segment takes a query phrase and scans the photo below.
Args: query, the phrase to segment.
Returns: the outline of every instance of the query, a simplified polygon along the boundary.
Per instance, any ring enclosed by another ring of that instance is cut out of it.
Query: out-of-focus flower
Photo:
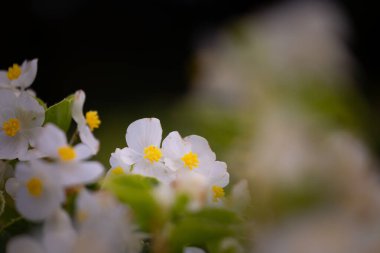
[[[37,65],[38,59],[34,59],[31,61],[24,61],[20,67],[18,64],[14,64],[6,70],[8,71],[0,70],[0,88],[6,88],[14,90],[19,88],[23,90],[29,87],[33,82],[36,76],[37,70]]]
[[[74,94],[74,101],[72,107],[72,116],[74,120],[77,124],[77,127],[81,141],[88,146],[93,154],[97,153],[99,149],[99,142],[94,136],[92,132],[95,129],[99,127],[101,122],[98,116],[97,111],[90,111],[86,113],[86,118],[83,114],[83,107],[85,100],[85,95],[84,91],[80,90]]]
[[[84,161],[93,155],[88,146],[81,143],[76,145],[73,147],[68,144],[64,132],[54,125],[52,124],[47,124],[41,132],[36,141],[36,146],[39,151],[49,158],[53,159],[56,162],[50,163],[51,169],[59,170],[61,178],[63,184],[69,186],[94,182],[102,176],[104,172],[104,168],[99,162],[93,161]]]
[[[128,252],[135,253],[140,252],[142,244],[143,235],[137,231],[135,226],[131,223],[127,208],[116,200],[112,195],[107,192],[103,192],[91,193],[85,189],[82,189],[78,196],[76,203],[76,218],[78,226],[78,238],[74,248],[74,252],[83,252],[82,250],[89,246],[87,244],[93,244],[93,249],[97,248],[95,252]]]
[[[41,129],[44,119],[44,108],[30,95],[24,92],[17,96],[11,91],[7,90],[0,90],[0,159],[14,159],[18,158],[22,159],[27,153],[30,146],[35,146],[33,140]]]
[[[121,150],[117,150],[116,152],[111,154],[112,162],[114,164],[120,163],[125,169],[125,165],[133,165],[133,167],[130,171],[131,173],[156,178],[162,182],[169,182],[172,178],[172,174],[169,170],[163,163],[163,155],[160,147],[162,135],[162,128],[159,120],[155,118],[145,118],[136,121],[130,124],[127,129],[126,137],[127,147]]]
[[[7,246],[7,253],[31,252],[34,253],[71,253],[73,249],[76,239],[77,234],[72,225],[70,218],[64,210],[58,209],[45,221],[43,226],[41,238],[35,238],[31,236],[26,235],[22,235],[11,239]],[[85,252],[91,252],[90,250]]]
[[[6,186],[6,190],[11,196],[15,198],[16,208],[21,215],[27,219],[34,221],[40,221],[46,219],[56,211],[65,198],[64,189],[58,173],[51,168],[48,164],[39,160],[34,160],[29,162],[21,162],[16,165],[15,174],[15,178],[8,179]]]

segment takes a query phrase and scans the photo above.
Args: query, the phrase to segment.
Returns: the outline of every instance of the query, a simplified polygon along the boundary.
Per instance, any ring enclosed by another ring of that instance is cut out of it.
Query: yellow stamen
[[[198,167],[199,166],[199,162],[197,154],[193,153],[194,152],[190,152],[186,154],[180,159],[185,163],[183,164],[191,170]]]
[[[27,181],[26,186],[29,193],[31,195],[34,197],[38,197],[41,196],[43,188],[43,184],[41,180],[38,178],[36,178],[34,177]]]
[[[8,68],[7,76],[9,80],[14,80],[18,78],[21,74],[22,72],[20,66],[17,64],[13,64],[13,66]]]
[[[63,146],[59,148],[58,147],[58,152],[59,158],[63,161],[70,161],[76,158],[76,153],[74,149],[72,147],[68,146]]]
[[[7,136],[8,136],[12,137],[16,135],[20,129],[20,123],[18,119],[14,118],[10,118],[9,120],[3,123],[3,130]]]
[[[92,132],[95,128],[99,128],[101,122],[99,118],[98,113],[97,111],[88,111],[86,114],[86,122],[91,130]]]
[[[225,193],[223,188],[219,186],[214,185],[213,187],[212,185],[212,190],[214,194],[213,195],[213,199],[215,202],[219,200],[221,198],[225,196]]]
[[[144,158],[148,159],[151,162],[149,163],[153,163],[159,161],[162,156],[162,153],[160,149],[153,145],[149,146],[144,149]]]
[[[112,169],[111,173],[115,175],[120,175],[124,174],[124,170],[120,167],[116,167]]]

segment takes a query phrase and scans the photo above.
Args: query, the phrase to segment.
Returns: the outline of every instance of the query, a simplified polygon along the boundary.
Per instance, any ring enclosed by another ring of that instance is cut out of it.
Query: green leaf
[[[231,211],[220,208],[206,208],[195,213],[191,213],[176,224],[171,232],[169,240],[170,252],[175,253],[181,253],[184,247],[193,245],[198,246],[204,246],[211,242],[217,242],[227,237],[233,237],[237,235],[239,226],[241,222],[239,218]]]
[[[74,97],[74,95],[70,95],[58,103],[54,104],[54,105],[49,107],[46,111],[45,120],[45,124],[48,123],[53,123],[59,127],[64,131],[65,131],[66,133],[70,126],[71,122],[71,110]]]
[[[132,210],[138,222],[143,230],[147,231],[151,231],[156,224],[160,216],[160,208],[153,195],[153,191],[154,186],[158,184],[157,180],[151,178],[145,177],[138,175],[111,175],[104,183],[103,188],[113,193],[122,202],[128,205]]]

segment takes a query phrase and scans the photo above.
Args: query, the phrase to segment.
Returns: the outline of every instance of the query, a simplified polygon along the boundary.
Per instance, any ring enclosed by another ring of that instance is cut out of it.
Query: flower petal
[[[180,158],[191,151],[191,144],[188,142],[184,141],[180,135],[177,131],[176,131],[169,133],[167,137],[163,140],[162,147],[164,157],[172,159],[182,159]]]
[[[7,159],[9,160],[18,158],[23,156],[27,153],[28,147],[29,144],[27,139],[23,136],[19,134],[15,136],[11,137],[7,136],[2,132],[0,132],[0,159]]]
[[[19,236],[12,238],[7,245],[6,253],[18,253],[22,252],[35,253],[46,253],[42,247],[42,245],[31,237],[27,236]]]
[[[51,157],[57,157],[57,149],[62,146],[66,146],[67,142],[66,137],[63,131],[54,125],[52,124],[47,124],[41,132],[41,133],[37,139],[36,141],[35,139],[36,148],[42,152],[44,154]]]
[[[63,185],[68,186],[72,186],[84,184],[92,183],[99,179],[104,173],[104,168],[102,164],[98,162],[92,161],[87,162],[81,162],[65,164],[57,166],[59,170],[61,177]]]
[[[34,82],[37,72],[38,59],[34,59],[31,61],[24,61],[21,67],[22,71],[22,73],[20,77],[16,80],[15,86],[25,89],[27,88]]]
[[[134,150],[127,147],[126,148],[120,149],[118,148],[111,154],[110,163],[113,168],[116,167],[129,168],[130,166],[138,161],[140,157],[140,155],[134,151]]]
[[[155,118],[143,118],[132,123],[128,126],[126,136],[126,140],[128,147],[129,147],[142,154],[144,152],[144,148],[149,147],[147,146],[153,145],[159,147],[161,142],[162,134],[162,128],[159,120]]]
[[[83,107],[85,100],[85,94],[83,90],[77,90],[74,95],[74,99],[72,107],[72,116],[74,120],[77,124],[81,126],[86,124],[86,122],[85,118],[83,114]]]
[[[214,161],[216,160],[216,156],[214,152],[211,149],[207,140],[204,138],[200,136],[196,135],[191,135],[184,138],[185,140],[186,141],[191,143],[191,147],[193,152],[197,154],[200,161],[204,160],[205,161]]]
[[[82,142],[82,143],[86,144],[91,151],[91,154],[94,155],[99,151],[99,142],[94,136],[90,129],[87,125],[82,125],[80,126],[78,125],[79,136]]]

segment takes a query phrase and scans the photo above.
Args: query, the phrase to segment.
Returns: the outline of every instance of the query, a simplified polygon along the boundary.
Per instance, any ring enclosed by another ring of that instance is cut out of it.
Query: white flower
[[[0,90],[0,159],[14,159],[26,156],[29,147],[34,145],[33,140],[43,124],[45,115],[44,108],[30,95],[24,92],[17,96],[11,91],[2,89],[4,90]]]
[[[58,208],[45,222],[43,226],[42,233],[42,238],[38,239],[30,236],[24,235],[18,236],[11,239],[7,246],[7,253],[17,253],[21,252],[40,253],[68,253],[72,252],[76,239],[77,234],[72,225],[69,217],[66,212]]]
[[[193,173],[201,175],[206,179],[210,189],[213,193],[213,198],[215,201],[224,196],[224,192],[223,188],[229,183],[229,175],[227,171],[227,165],[223,162],[216,161],[216,155],[211,149],[206,139],[200,136],[194,135],[189,136],[184,139],[182,139],[178,132],[172,132],[163,140],[163,151],[165,158],[165,164],[173,170],[177,171],[177,176],[183,174],[186,178],[186,174]]]
[[[126,140],[128,147],[121,150],[117,150],[111,156],[112,165],[119,163],[121,167],[133,165],[131,172],[132,173],[150,177],[154,177],[163,182],[168,182],[172,180],[172,174],[162,162],[163,155],[160,146],[162,135],[162,128],[159,120],[155,118],[144,118],[131,123],[127,129]]]
[[[142,234],[137,231],[136,227],[130,223],[128,209],[114,198],[114,196],[107,192],[101,192],[92,193],[85,189],[82,189],[76,201],[76,217],[78,224],[78,239],[75,248],[76,252],[83,252],[84,248],[88,247],[88,244],[91,244],[99,250],[98,252],[140,252],[141,244]]]
[[[73,147],[67,143],[65,133],[53,124],[47,124],[39,136],[36,140],[36,146],[39,151],[48,157],[56,161],[49,164],[54,169],[59,170],[62,183],[66,186],[70,186],[94,182],[102,176],[104,169],[100,163],[95,161],[85,161],[85,159],[89,158],[92,154],[88,147],[83,144],[78,144]]]
[[[31,61],[24,61],[20,67],[17,63],[8,68],[8,71],[0,70],[0,88],[4,88],[15,89],[19,88],[23,90],[29,87],[33,82],[36,76],[37,70],[37,65],[38,59],[34,59]]]
[[[98,116],[97,111],[90,111],[86,113],[86,117],[84,117],[83,112],[83,107],[85,100],[85,95],[84,91],[80,90],[75,93],[74,97],[74,101],[72,107],[72,116],[77,125],[79,136],[82,142],[88,146],[93,154],[97,153],[99,149],[99,142],[94,136],[92,132],[94,129],[99,127],[101,122]]]
[[[19,213],[28,220],[36,221],[40,221],[50,216],[60,205],[64,201],[65,197],[64,189],[57,172],[51,170],[51,167],[46,163],[40,160],[34,160],[29,162],[21,162],[16,165],[15,174],[15,178],[9,178],[6,184],[6,189],[11,196],[15,198],[16,208]]]
[[[111,169],[107,172],[107,176],[111,174],[117,175],[120,174],[126,174],[131,172],[131,165],[135,162],[129,157],[129,153],[128,148],[119,149],[121,148],[116,148],[115,152],[111,154],[110,162],[111,166]]]

